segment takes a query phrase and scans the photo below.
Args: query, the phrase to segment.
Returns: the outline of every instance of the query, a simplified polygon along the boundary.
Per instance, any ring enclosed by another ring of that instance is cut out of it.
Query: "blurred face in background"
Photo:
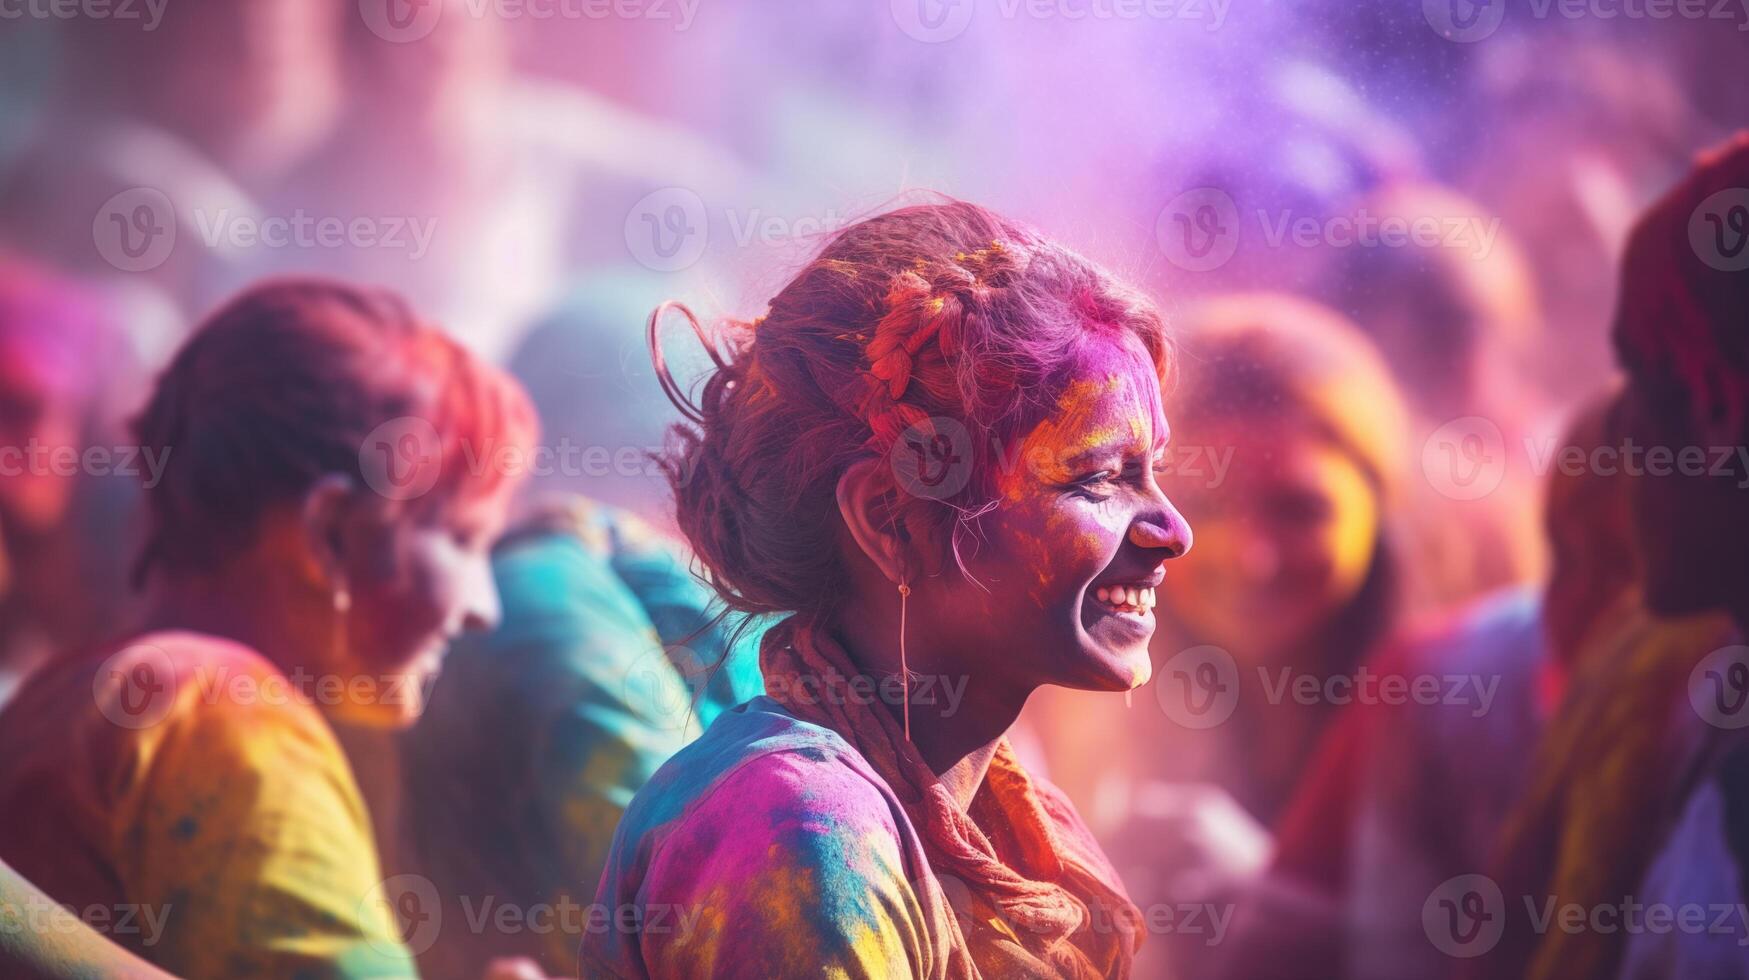
[[[91,96],[104,103],[120,100],[120,108],[137,108],[246,177],[284,169],[328,131],[340,102],[340,27],[343,16],[358,16],[357,5],[291,0],[201,0],[166,5],[162,23],[142,41],[138,27],[124,22],[95,22],[88,26],[87,71],[106,80]]]
[[[503,17],[477,15],[477,6],[465,0],[427,0],[440,8],[433,27],[415,43],[399,43],[376,36],[359,21],[350,22],[347,66],[356,95],[348,108],[361,114],[372,129],[396,133],[411,132],[424,137],[467,142],[477,137],[477,127],[498,107],[511,68],[509,41]]]
[[[0,598],[10,592],[25,556],[18,553],[22,544],[52,531],[62,520],[70,503],[75,479],[71,474],[55,470],[61,463],[51,455],[61,446],[76,452],[80,449],[79,420],[68,400],[37,376],[26,357],[10,356],[5,345],[0,345]]]
[[[1381,519],[1378,497],[1371,481],[1350,455],[1302,424],[1270,417],[1237,417],[1185,426],[1167,491],[1196,525],[1203,546],[1176,565],[1161,589],[1164,615],[1188,638],[1221,646],[1242,662],[1276,661],[1307,652],[1305,648],[1360,592],[1371,570]],[[1185,445],[1201,446],[1202,459],[1193,465]],[[1230,464],[1222,477],[1217,463],[1230,452]]]
[[[500,604],[490,564],[490,549],[504,526],[512,493],[505,487],[485,497],[445,502],[433,515],[406,511],[370,495],[356,518],[342,522],[345,579],[351,603],[343,618],[345,642],[335,672],[374,679],[379,694],[347,705],[344,716],[372,727],[397,728],[412,724],[424,710],[425,696],[439,672],[450,644],[464,632],[492,629],[500,618]]]

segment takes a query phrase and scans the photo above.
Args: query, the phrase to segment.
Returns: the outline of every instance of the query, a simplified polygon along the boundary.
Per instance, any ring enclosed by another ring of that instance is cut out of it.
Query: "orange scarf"
[[[838,732],[894,791],[924,842],[931,873],[911,883],[920,893],[937,956],[936,976],[950,978],[1031,975],[1047,969],[1069,978],[1127,977],[1140,936],[1141,913],[1128,898],[1103,853],[1060,792],[1027,776],[1006,738],[1002,739],[969,810],[961,807],[904,735],[899,721],[874,698],[795,697],[775,696],[795,716]],[[764,638],[760,661],[770,691],[850,691],[848,681],[858,673],[844,648],[818,625],[793,616],[772,628]],[[943,892],[944,879],[963,885],[966,895]],[[967,907],[993,910],[997,924]]]

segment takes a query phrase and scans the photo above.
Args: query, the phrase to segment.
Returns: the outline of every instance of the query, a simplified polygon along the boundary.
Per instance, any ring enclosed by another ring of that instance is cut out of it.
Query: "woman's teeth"
[[[1144,613],[1152,609],[1156,602],[1155,589],[1150,587],[1135,587],[1103,586],[1096,589],[1095,598],[1100,602],[1120,612]]]

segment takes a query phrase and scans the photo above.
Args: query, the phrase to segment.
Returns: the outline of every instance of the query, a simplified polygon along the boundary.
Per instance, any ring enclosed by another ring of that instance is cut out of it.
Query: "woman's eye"
[[[1078,489],[1089,490],[1100,490],[1107,486],[1120,475],[1116,471],[1108,470],[1102,470],[1075,480],[1070,486]]]

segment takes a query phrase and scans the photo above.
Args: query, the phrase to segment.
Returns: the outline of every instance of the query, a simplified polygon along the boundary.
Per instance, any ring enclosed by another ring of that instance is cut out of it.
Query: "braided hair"
[[[1082,349],[1095,342],[1128,344],[1164,378],[1170,358],[1163,319],[1147,300],[1086,259],[980,206],[952,200],[902,208],[861,221],[838,232],[753,322],[730,321],[714,335],[685,312],[715,361],[695,405],[684,397],[668,372],[657,336],[666,303],[650,320],[650,337],[659,379],[690,424],[677,425],[662,462],[675,494],[677,519],[727,607],[745,612],[830,614],[850,583],[838,551],[836,483],[851,463],[869,456],[894,460],[910,440],[952,429],[967,435],[970,476],[956,492],[937,496],[906,492],[898,480],[891,513],[900,528],[946,530],[955,558],[976,517],[995,505],[998,454],[1049,414]]]

